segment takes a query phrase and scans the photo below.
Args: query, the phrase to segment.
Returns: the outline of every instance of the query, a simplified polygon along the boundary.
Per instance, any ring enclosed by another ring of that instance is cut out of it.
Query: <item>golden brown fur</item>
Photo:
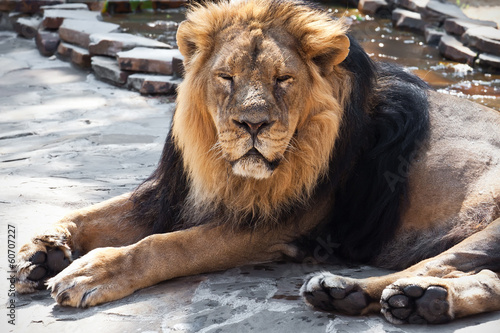
[[[213,209],[214,204],[221,203],[235,210],[250,213],[256,211],[265,218],[296,200],[303,201],[307,199],[320,177],[326,172],[342,115],[342,95],[350,92],[339,89],[345,76],[339,68],[326,78],[320,74],[320,69],[310,60],[326,51],[339,53],[337,57],[339,62],[345,58],[349,43],[345,36],[345,26],[340,20],[332,27],[331,19],[325,14],[315,16],[315,21],[309,24],[302,24],[311,13],[289,3],[279,7],[279,12],[269,12],[266,0],[232,5],[224,3],[207,5],[189,13],[186,21],[181,25],[178,35],[179,48],[186,56],[186,76],[178,91],[178,104],[173,123],[174,140],[182,150],[186,169],[191,183],[190,199],[195,207]],[[210,90],[212,76],[210,64],[222,45],[232,48],[236,46],[226,42],[225,34],[235,33],[237,28],[239,43],[246,31],[281,29],[293,34],[294,47],[302,51],[301,57],[305,62],[306,71],[299,74],[304,82],[301,87],[305,98],[300,115],[296,121],[299,135],[291,141],[284,157],[289,163],[276,171],[272,178],[263,180],[243,178],[228,172],[226,162],[220,156],[214,105],[208,101],[213,94]],[[189,51],[190,45],[196,45],[196,52]],[[232,27],[227,33],[227,27]],[[317,38],[311,39],[312,34]]]
[[[430,92],[420,80],[395,67],[373,64],[358,44],[347,36],[344,23],[297,1],[244,0],[195,6],[178,29],[178,45],[185,58],[186,77],[179,88],[175,115],[158,170],[136,191],[71,214],[21,248],[17,283],[19,292],[33,292],[47,284],[60,305],[86,307],[122,298],[141,288],[177,277],[290,257],[300,259],[301,250],[313,249],[317,238],[330,235],[338,248],[326,249],[349,259],[402,270],[385,276],[356,279],[323,273],[311,276],[300,290],[306,302],[314,307],[356,315],[380,311],[393,323],[442,323],[458,317],[500,309],[500,176],[500,114],[475,104]]]

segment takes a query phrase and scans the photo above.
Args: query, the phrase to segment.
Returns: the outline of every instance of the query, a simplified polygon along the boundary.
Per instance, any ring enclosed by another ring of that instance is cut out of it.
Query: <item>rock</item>
[[[51,56],[55,54],[59,45],[60,41],[58,32],[49,31],[41,29],[38,29],[36,36],[36,44],[39,51],[41,55],[47,56]]]
[[[66,19],[80,20],[91,21],[97,21],[100,17],[100,13],[96,12],[77,10],[48,9],[44,11],[43,23],[43,27],[47,29],[58,29],[61,25]]]
[[[138,47],[129,51],[119,52],[117,55],[120,69],[139,72],[144,72],[160,74],[172,75],[173,71],[172,66],[172,61],[173,57],[182,57],[178,49],[173,49],[169,50],[163,49],[155,49]]]
[[[43,6],[61,4],[65,2],[64,0],[35,0],[37,1],[29,0],[0,0],[0,11],[6,11],[11,12],[13,11],[30,14],[34,14],[39,12]]]
[[[429,26],[425,28],[424,35],[426,44],[431,45],[438,45],[442,37],[442,36],[446,35],[446,32],[442,29]]]
[[[496,28],[497,24],[492,21],[488,21],[469,19],[462,19],[450,18],[445,20],[443,28],[450,34],[460,36],[464,34],[468,29],[483,26],[488,26]]]
[[[119,30],[119,25],[115,24],[96,21],[65,19],[63,23],[59,28],[59,32],[61,39],[67,42],[78,45],[87,49],[88,49],[90,42],[90,35],[97,33],[107,33]]]
[[[129,76],[128,81],[128,86],[132,89],[138,90],[141,94],[175,94],[177,86],[182,80],[175,79],[171,76],[156,75],[140,74],[134,74]]]
[[[154,9],[161,9],[178,8],[186,5],[189,1],[187,0],[154,0],[153,5]]]
[[[106,10],[109,14],[126,13],[134,12],[146,9],[154,9],[152,10],[160,9],[164,9],[177,8],[185,5],[189,2],[186,0],[157,0],[146,2],[142,2],[136,1],[132,2],[128,0],[114,0],[108,2]]]
[[[427,4],[427,6],[419,11],[422,16],[422,18],[425,22],[437,25],[441,25],[446,18],[462,18],[466,19],[467,17],[458,6],[448,3],[443,3],[439,1],[435,0],[430,0]]]
[[[89,9],[87,5],[82,3],[65,3],[61,4],[46,6],[42,6],[41,9],[42,11],[49,10],[79,10],[88,11]]]
[[[91,59],[91,65],[95,75],[100,79],[111,83],[120,86],[126,84],[128,77],[133,73],[129,72],[120,70],[116,59],[114,58],[102,56],[93,56]]]
[[[500,56],[484,53],[483,53],[479,55],[478,61],[481,66],[490,67],[492,67],[496,69],[500,69]]]
[[[143,47],[167,49],[173,48],[169,45],[155,40],[126,33],[98,33],[90,35],[89,53],[99,55],[115,56],[118,52],[130,50],[136,47]]]
[[[12,23],[10,22],[8,13],[0,11],[0,30],[13,30]]]
[[[358,10],[364,14],[375,15],[384,11],[387,12],[389,11],[389,7],[388,3],[384,0],[360,0],[358,4]]]
[[[13,24],[13,29],[21,36],[30,39],[35,37],[38,29],[41,24],[41,19],[36,17],[19,17]]]
[[[477,27],[468,29],[462,37],[462,41],[467,45],[478,49],[484,52],[496,55],[500,55],[500,30],[490,27]]]
[[[418,13],[399,8],[392,11],[392,19],[394,26],[398,28],[416,31],[424,31],[425,23],[422,19],[420,14]]]
[[[64,42],[61,42],[58,47],[57,53],[63,58],[70,59],[72,63],[84,68],[90,68],[91,62],[91,58],[89,52],[85,49],[78,46],[69,44]]]
[[[449,59],[459,62],[466,63],[470,65],[474,63],[475,58],[477,57],[477,53],[465,46],[459,41],[456,38],[449,35],[444,35],[441,39],[439,45],[439,50],[442,55]]]
[[[183,78],[184,76],[184,71],[185,71],[183,63],[184,57],[183,59],[182,55],[177,55],[179,56],[174,56],[172,59],[172,68],[173,76],[176,78]]]
[[[418,12],[423,9],[425,9],[425,8],[430,0],[395,0],[394,2],[397,6],[413,11]]]

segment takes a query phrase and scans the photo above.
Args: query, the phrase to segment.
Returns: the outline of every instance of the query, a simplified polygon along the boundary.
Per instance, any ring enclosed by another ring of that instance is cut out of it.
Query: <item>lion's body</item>
[[[346,36],[345,24],[299,2],[250,0],[208,4],[192,9],[178,31],[178,45],[185,58],[186,77],[179,88],[175,116],[157,170],[136,191],[67,216],[56,225],[53,232],[39,236],[21,249],[17,290],[31,293],[48,278],[54,297],[60,304],[85,307],[124,297],[138,289],[171,278],[288,257],[298,260],[309,254],[317,261],[337,259],[405,270],[384,277],[356,280],[323,273],[310,278],[301,291],[307,302],[315,307],[355,314],[381,310],[391,322],[443,322],[461,316],[500,309],[500,281],[496,273],[500,268],[500,115],[493,110],[430,91],[421,80],[397,67],[373,63],[355,41]],[[61,264],[52,264],[61,249],[64,254]],[[75,255],[84,255],[59,273]],[[431,309],[430,304],[439,304],[441,309]]]

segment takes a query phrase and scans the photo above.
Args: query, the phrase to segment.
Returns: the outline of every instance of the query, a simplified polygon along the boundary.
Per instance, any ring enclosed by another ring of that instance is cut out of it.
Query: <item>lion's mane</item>
[[[158,168],[152,175],[135,193],[136,215],[145,223],[151,225],[152,232],[166,232],[204,223],[226,223],[233,227],[257,227],[285,223],[298,214],[306,214],[322,196],[336,197],[329,219],[317,230],[339,244],[339,250],[343,255],[366,261],[394,231],[398,224],[400,211],[406,191],[406,176],[399,173],[400,163],[417,149],[417,143],[423,141],[428,131],[428,121],[425,83],[393,66],[378,66],[371,61],[356,41],[350,38],[350,49],[348,57],[328,75],[322,72],[321,62],[328,54],[339,52],[338,37],[346,34],[346,27],[343,21],[333,19],[325,13],[299,1],[253,0],[211,3],[194,7],[187,15],[187,20],[178,35],[179,46],[185,57],[185,77],[178,89],[177,105],[171,130],[167,138]],[[206,107],[208,99],[206,88],[210,56],[214,46],[214,36],[221,30],[237,24],[257,26],[264,31],[272,27],[286,30],[297,42],[297,48],[309,69],[313,84],[303,94],[307,102],[295,135],[285,156],[286,160],[269,179],[258,180],[233,175],[227,163],[217,155],[217,131]],[[392,181],[390,175],[398,175],[398,181]]]

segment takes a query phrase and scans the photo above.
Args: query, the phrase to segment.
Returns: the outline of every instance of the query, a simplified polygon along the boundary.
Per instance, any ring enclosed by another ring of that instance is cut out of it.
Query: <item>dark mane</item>
[[[168,232],[183,229],[184,223],[181,218],[181,214],[186,197],[188,193],[188,182],[184,172],[182,155],[175,146],[173,141],[171,129],[165,142],[162,154],[157,168],[147,180],[137,188],[132,197],[135,207],[132,213],[136,223],[145,225],[151,230],[151,234]]]
[[[319,195],[326,190],[335,192],[335,203],[328,221],[318,230],[331,244],[335,244],[337,254],[352,261],[367,262],[376,255],[384,243],[392,237],[399,224],[401,210],[406,201],[408,168],[429,132],[429,121],[427,95],[428,86],[415,76],[394,65],[374,63],[355,40],[351,38],[350,54],[342,65],[356,77],[350,102],[345,111],[341,127],[341,136],[336,143],[334,156],[330,164],[330,173],[328,183],[320,186]]]

